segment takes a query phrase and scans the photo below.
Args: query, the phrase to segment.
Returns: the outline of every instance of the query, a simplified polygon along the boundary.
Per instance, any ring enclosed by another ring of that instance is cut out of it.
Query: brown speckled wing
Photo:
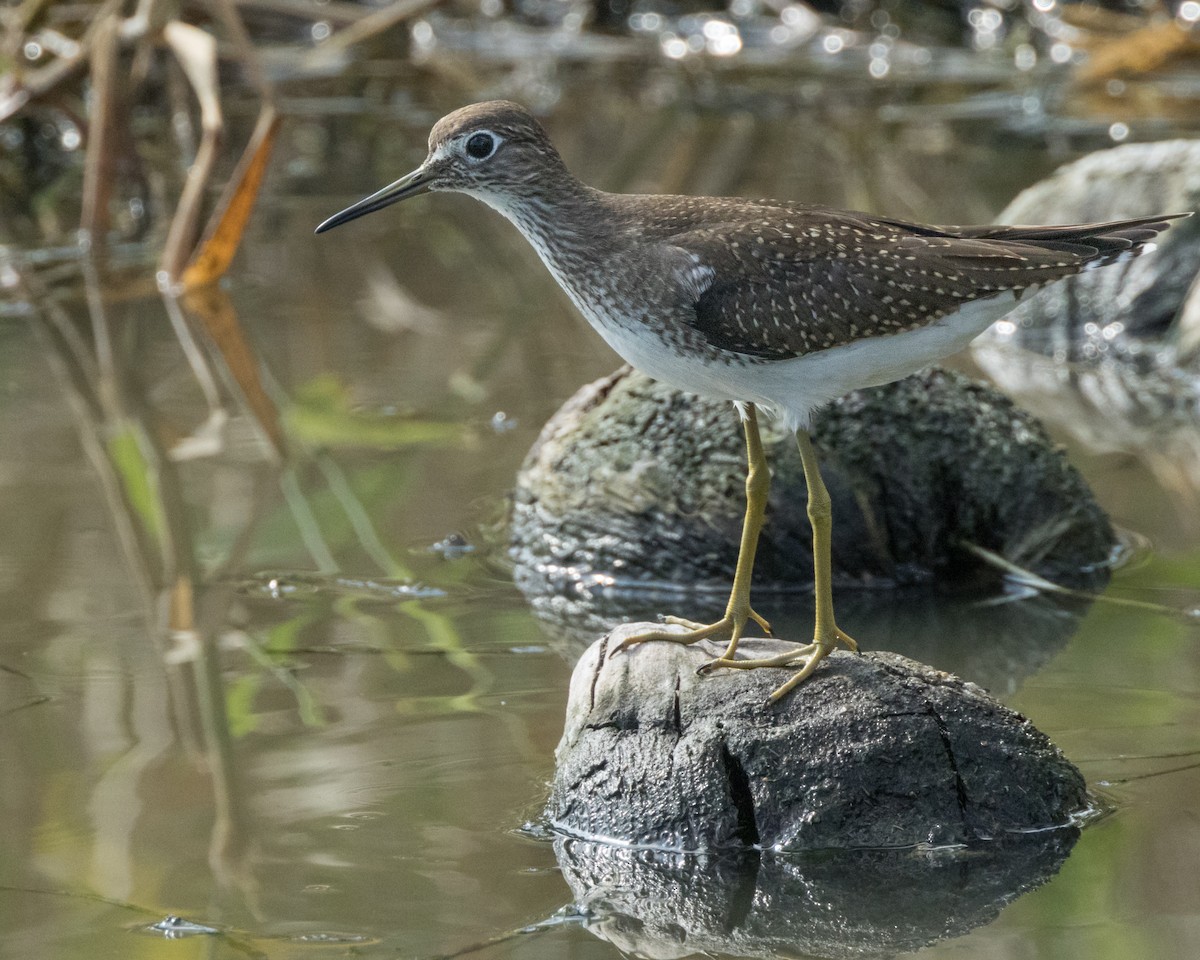
[[[932,227],[825,209],[748,206],[737,221],[711,224],[674,235],[669,241],[713,272],[711,281],[695,301],[694,330],[713,347],[763,359],[785,359],[849,343],[860,338],[898,333],[924,326],[957,310],[962,304],[1009,290],[1020,290],[1066,277],[1090,265],[1103,265],[1129,255],[1167,226],[1165,218],[1065,227]]]

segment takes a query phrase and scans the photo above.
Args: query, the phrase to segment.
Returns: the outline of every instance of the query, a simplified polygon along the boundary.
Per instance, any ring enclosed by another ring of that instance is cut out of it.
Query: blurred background
[[[1059,165],[1107,147],[1200,137],[1200,2],[1030,0],[398,0],[106,0],[74,3],[21,0],[0,10],[0,953],[3,957],[619,956],[622,941],[575,907],[540,816],[576,648],[542,629],[508,573],[504,521],[514,475],[543,423],[575,390],[618,365],[509,224],[464,196],[429,196],[316,238],[317,222],[416,167],[436,119],[469,101],[507,97],[535,109],[576,174],[605,190],[776,196],[941,223],[984,223]],[[884,606],[920,614],[846,624],[869,647],[912,651],[930,605],[953,605],[976,623],[1060,621],[1062,641],[1021,664],[988,661],[987,629],[937,636],[933,664],[982,682],[1048,733],[1084,771],[1102,809],[1056,877],[972,932],[925,947],[928,957],[1192,958],[1200,941],[1200,467],[1195,339],[1200,301],[1194,295],[1139,335],[1140,350],[1066,352],[995,339],[954,365],[993,380],[1043,418],[1121,529],[1122,549],[1105,601],[1086,606],[1010,582],[987,598],[884,597]]]

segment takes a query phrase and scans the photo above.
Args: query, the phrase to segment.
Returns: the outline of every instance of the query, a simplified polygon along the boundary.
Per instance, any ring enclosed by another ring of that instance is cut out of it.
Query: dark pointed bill
[[[429,189],[430,181],[422,167],[325,220],[316,228],[315,233],[320,234],[357,218],[376,211],[394,203],[425,192]]]

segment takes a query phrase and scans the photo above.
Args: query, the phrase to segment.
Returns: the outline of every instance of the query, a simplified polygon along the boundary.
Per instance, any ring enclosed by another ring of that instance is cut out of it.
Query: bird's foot
[[[811,676],[822,660],[840,644],[856,654],[859,650],[855,640],[835,625],[831,629],[818,632],[811,643],[775,657],[756,659],[734,659],[728,653],[701,666],[697,672],[706,673],[718,668],[743,669],[794,667],[799,666],[799,670],[783,684],[770,694],[769,701],[775,703]]]
[[[661,619],[665,625],[686,627],[686,631],[650,630],[627,637],[618,645],[615,652],[619,652],[641,643],[653,641],[664,641],[688,645],[715,637],[726,636],[730,638],[727,648],[720,659],[732,658],[747,623],[753,621],[770,637],[770,624],[746,604],[740,605],[731,604],[725,615],[719,620],[710,624],[703,624],[680,617],[666,616]]]

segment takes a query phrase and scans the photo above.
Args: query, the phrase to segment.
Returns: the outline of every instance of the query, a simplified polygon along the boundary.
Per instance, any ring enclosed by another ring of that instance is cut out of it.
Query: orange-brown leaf
[[[259,193],[279,126],[279,117],[273,106],[265,105],[261,112],[253,134],[212,218],[197,252],[182,274],[182,282],[185,292],[217,282],[227,270],[235,255]]]

